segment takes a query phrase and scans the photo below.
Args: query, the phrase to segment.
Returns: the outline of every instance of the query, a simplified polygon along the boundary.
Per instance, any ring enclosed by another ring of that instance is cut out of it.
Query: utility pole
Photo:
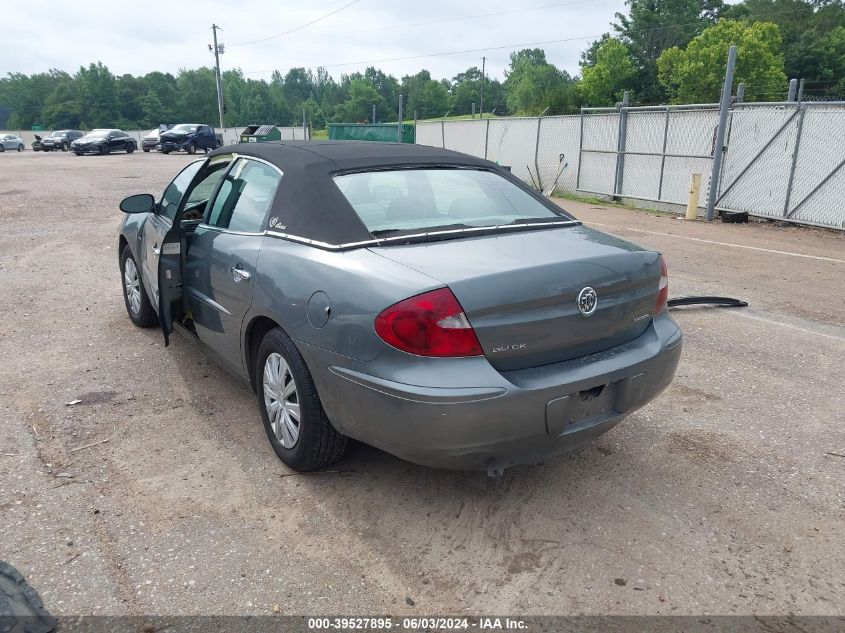
[[[485,71],[486,57],[482,56],[482,73],[481,82],[480,97],[479,114],[479,118],[483,118],[483,100],[485,77]]]
[[[219,55],[225,52],[224,45],[217,42],[217,30],[223,30],[214,23],[211,28],[213,32],[213,48],[209,44],[209,50],[214,52],[215,58],[216,80],[219,121],[220,129],[224,128],[224,115],[223,96]]]

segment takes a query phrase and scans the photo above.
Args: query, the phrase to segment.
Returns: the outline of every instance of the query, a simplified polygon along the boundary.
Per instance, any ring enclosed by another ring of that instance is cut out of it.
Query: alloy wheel
[[[125,291],[130,310],[133,316],[137,316],[140,312],[141,304],[141,295],[140,282],[137,269],[133,259],[130,257],[125,260],[123,278]]]
[[[285,449],[292,449],[299,439],[301,410],[298,395],[297,386],[288,364],[281,354],[274,352],[269,354],[264,364],[263,379],[263,391],[265,408],[275,437]]]

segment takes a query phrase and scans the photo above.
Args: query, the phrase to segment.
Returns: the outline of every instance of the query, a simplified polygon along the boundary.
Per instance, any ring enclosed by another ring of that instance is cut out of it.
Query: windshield
[[[68,132],[64,131],[53,131],[49,136],[49,138],[61,138],[66,136]]]
[[[95,130],[88,133],[85,138],[93,139],[104,138],[109,134],[109,130]]]
[[[198,125],[186,124],[180,124],[173,127],[170,131],[178,133],[192,133],[197,131]]]
[[[556,213],[504,177],[491,171],[454,168],[420,168],[411,169],[357,173],[337,176],[333,179],[372,235],[439,228],[482,227],[570,219],[562,213]]]

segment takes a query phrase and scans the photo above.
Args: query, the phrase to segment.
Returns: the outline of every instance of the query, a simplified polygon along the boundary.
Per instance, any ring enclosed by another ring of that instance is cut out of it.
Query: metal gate
[[[735,104],[730,114],[726,149],[716,206],[719,211],[743,211],[758,216],[826,227],[845,228],[841,202],[845,193],[845,119],[843,104],[778,102],[769,104]]]
[[[698,104],[608,108],[582,108],[579,158],[576,190],[663,203],[687,204],[690,173],[700,173],[707,184],[712,166],[715,132],[719,116],[718,104]],[[702,185],[699,206],[705,207],[708,188]]]

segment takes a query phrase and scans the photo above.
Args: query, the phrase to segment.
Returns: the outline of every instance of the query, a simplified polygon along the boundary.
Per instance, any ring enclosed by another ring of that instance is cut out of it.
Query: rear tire
[[[127,244],[122,251],[120,261],[121,282],[125,304],[129,318],[137,327],[150,327],[158,323],[158,318],[148,298],[142,281],[141,274],[131,250]]]
[[[150,152],[150,148],[146,147],[143,147],[142,149],[144,153],[148,153]]]
[[[266,434],[276,454],[288,466],[298,471],[309,471],[323,468],[339,460],[347,450],[348,438],[337,432],[328,419],[323,409],[312,377],[302,357],[289,337],[278,327],[266,334],[260,345],[256,360],[255,377],[259,407]]]
[[[67,143],[62,143],[61,147],[61,151],[66,152],[68,151],[69,147]]]
[[[5,152],[5,147],[1,142],[0,145],[0,153]]]

